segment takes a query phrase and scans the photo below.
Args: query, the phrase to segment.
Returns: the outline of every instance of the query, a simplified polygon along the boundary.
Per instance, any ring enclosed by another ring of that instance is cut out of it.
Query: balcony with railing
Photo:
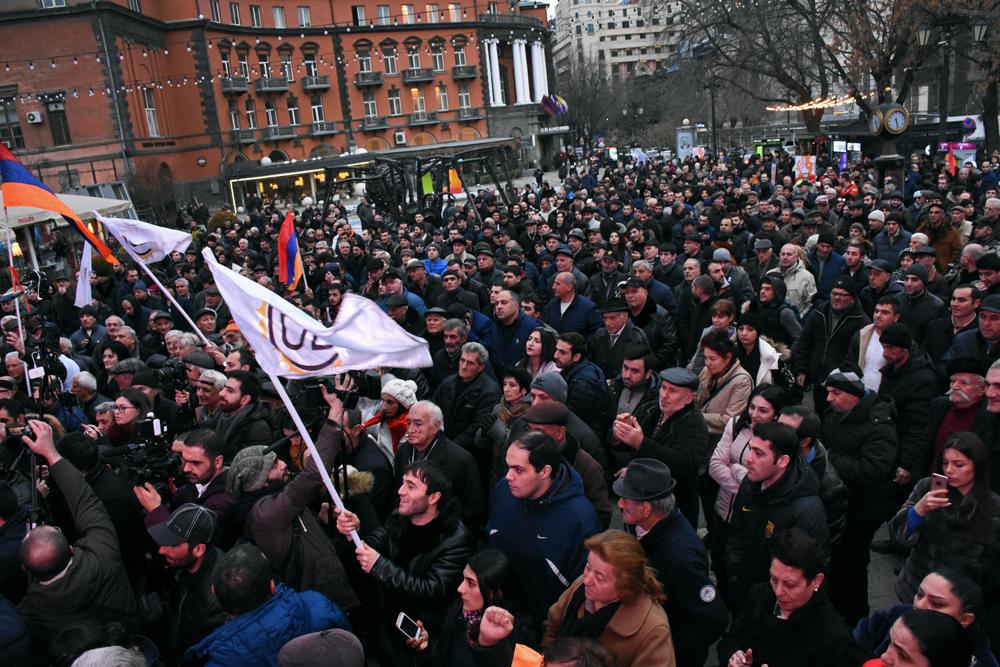
[[[287,77],[263,77],[256,80],[255,83],[257,93],[268,93],[287,92],[289,88],[289,83]]]
[[[242,77],[228,77],[221,80],[222,90],[223,94],[243,94],[248,92],[248,82],[246,78]]]
[[[409,114],[409,125],[433,124],[438,122],[438,116],[437,112],[420,111]]]
[[[370,72],[358,72],[355,76],[355,85],[360,87],[365,86],[381,86],[383,82],[383,72],[368,71]]]
[[[478,74],[478,67],[474,65],[460,65],[452,67],[452,75],[454,79],[468,79],[475,78]]]
[[[288,125],[277,125],[265,127],[262,131],[263,140],[274,140],[294,138],[296,135],[294,126]]]
[[[325,135],[329,135],[337,133],[336,125],[336,121],[317,121],[312,123],[311,128],[311,132],[313,136]]]
[[[481,110],[478,108],[469,107],[465,108],[459,108],[457,115],[458,120],[476,120],[482,118]]]
[[[256,131],[252,129],[242,129],[232,131],[232,139],[234,143],[241,144],[245,144],[254,143],[256,140]]]
[[[404,84],[418,83],[423,82],[430,82],[434,80],[434,74],[432,68],[413,68],[403,70],[402,75],[402,79]]]
[[[384,116],[366,116],[361,119],[361,130],[372,130],[385,129],[389,127],[388,119]]]
[[[326,75],[318,75],[316,76],[304,76],[302,79],[302,87],[304,91],[324,91],[330,89],[330,78]]]
[[[543,25],[541,20],[536,18],[522,15],[497,13],[481,13],[478,20],[485,23],[537,28],[541,28]]]

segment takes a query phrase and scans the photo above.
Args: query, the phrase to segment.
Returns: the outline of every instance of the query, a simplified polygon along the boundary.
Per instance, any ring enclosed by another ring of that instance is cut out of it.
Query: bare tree
[[[613,81],[609,82],[601,67],[593,61],[586,60],[573,63],[568,74],[558,81],[559,95],[565,99],[568,109],[564,117],[565,122],[576,129],[578,143],[585,145],[589,148],[593,137],[607,134],[614,128],[621,116],[621,106],[619,97],[622,85]]]

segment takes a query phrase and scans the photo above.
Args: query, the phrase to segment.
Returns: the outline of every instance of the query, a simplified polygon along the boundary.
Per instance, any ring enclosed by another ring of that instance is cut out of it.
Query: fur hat
[[[245,493],[251,493],[263,489],[267,483],[267,477],[277,458],[276,454],[265,446],[251,446],[238,451],[231,464],[227,481],[227,493],[232,499],[237,500]]]

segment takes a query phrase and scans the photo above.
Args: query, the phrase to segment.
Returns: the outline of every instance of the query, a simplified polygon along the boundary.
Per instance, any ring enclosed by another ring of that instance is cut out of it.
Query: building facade
[[[57,191],[81,190],[111,195],[115,183],[138,189],[176,191],[178,202],[226,200],[224,176],[228,164],[267,158],[273,163],[334,156],[362,148],[371,151],[482,139],[521,127],[525,146],[538,143],[528,135],[544,115],[538,103],[548,91],[549,36],[543,6],[498,4],[476,0],[415,4],[386,0],[5,0],[0,7],[0,34],[9,62],[0,57],[0,137],[36,175]]]

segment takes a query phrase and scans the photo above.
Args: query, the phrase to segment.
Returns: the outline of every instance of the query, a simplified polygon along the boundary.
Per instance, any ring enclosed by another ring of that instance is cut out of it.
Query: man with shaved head
[[[576,332],[588,338],[603,326],[603,321],[593,301],[585,296],[577,293],[577,283],[573,273],[569,272],[559,272],[554,277],[551,290],[552,297],[546,308],[546,322],[559,333]]]
[[[20,546],[21,561],[30,578],[28,590],[18,608],[31,633],[36,649],[43,653],[47,644],[65,628],[92,618],[97,618],[105,622],[118,621],[129,627],[139,612],[122,562],[115,530],[106,510],[81,473],[58,454],[50,427],[45,421],[31,420],[29,424],[35,435],[34,439],[24,436],[22,441],[49,465],[50,482],[60,489],[70,513],[77,536],[72,545],[60,530],[51,526],[39,526],[29,532]]]

